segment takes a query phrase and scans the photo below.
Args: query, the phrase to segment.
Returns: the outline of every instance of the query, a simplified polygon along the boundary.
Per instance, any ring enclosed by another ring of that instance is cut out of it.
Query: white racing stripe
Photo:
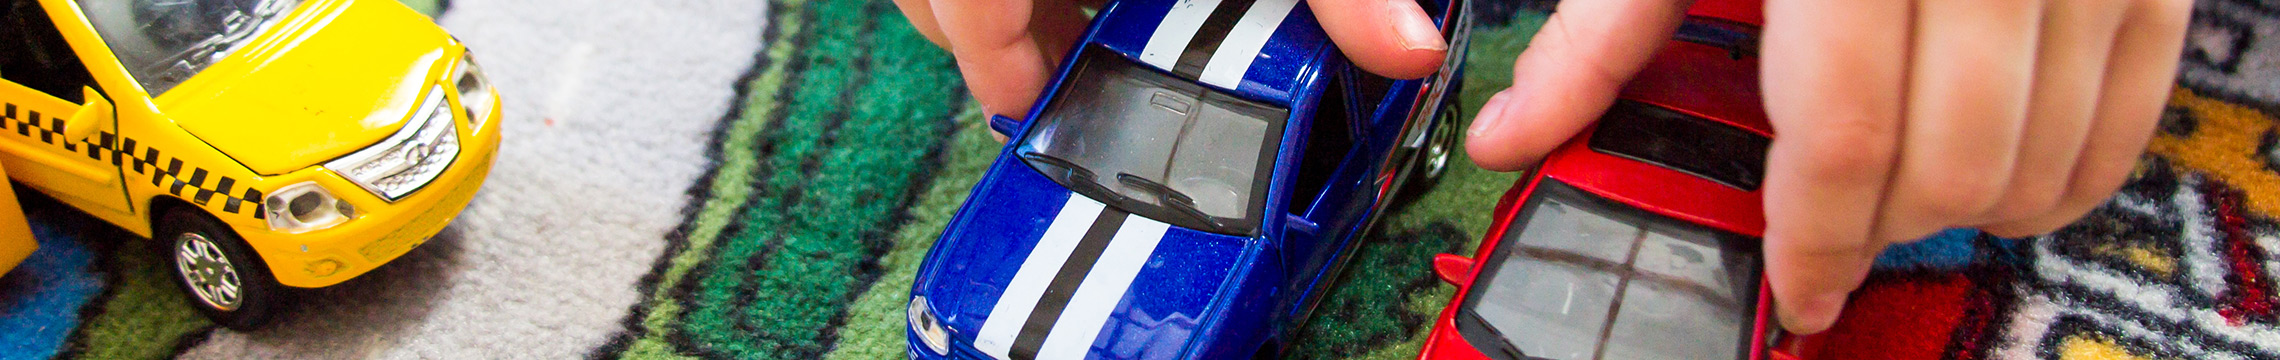
[[[1140,56],[1140,61],[1167,71],[1171,70],[1210,14],[1218,7],[1222,0],[1181,0],[1175,3],[1151,35]]]
[[[1265,44],[1297,4],[1298,0],[1257,0],[1233,27],[1231,31],[1212,55],[1199,76],[1200,82],[1228,89],[1235,89]],[[1151,38],[1149,49],[1154,49],[1155,39]],[[1160,65],[1169,70],[1169,65]]]
[[[1147,262],[1169,228],[1168,224],[1141,216],[1130,216],[1120,227],[1101,257],[1086,275],[1063,312],[1053,326],[1053,330],[1045,339],[1037,355],[1037,359],[1079,359],[1084,357],[1122,297],[1129,291],[1131,284]]]
[[[1105,204],[1071,192],[1067,201],[1030,254],[1026,258],[1012,280],[1008,284],[979,331],[974,344],[977,348],[998,359],[1010,359],[1009,353],[1021,329],[1044,294],[1048,286],[1098,217],[1105,208]]]

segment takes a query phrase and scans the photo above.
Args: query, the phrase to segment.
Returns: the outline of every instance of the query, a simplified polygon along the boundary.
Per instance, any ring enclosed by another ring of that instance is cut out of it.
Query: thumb
[[[1666,43],[1682,19],[1690,0],[1597,0],[1561,2],[1514,63],[1512,87],[1495,94],[1479,111],[1467,131],[1466,150],[1475,163],[1490,170],[1511,171],[1527,167],[1600,116],[1613,101],[1622,86]]]
[[[1399,79],[1413,79],[1431,75],[1441,64],[1449,48],[1439,27],[1433,23],[1428,11],[1415,0],[1309,0],[1309,6],[1329,37],[1354,64],[1373,73]]]

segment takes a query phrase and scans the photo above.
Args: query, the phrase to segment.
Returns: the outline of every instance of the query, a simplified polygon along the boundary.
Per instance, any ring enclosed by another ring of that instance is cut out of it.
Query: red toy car
[[[1674,40],[1645,67],[1596,125],[1558,148],[1505,195],[1475,259],[1444,253],[1434,260],[1436,274],[1460,289],[1440,316],[1420,358],[1428,359],[1793,359],[1773,352],[1779,329],[1771,318],[1770,294],[1763,283],[1760,238],[1765,227],[1758,190],[1772,133],[1757,92],[1754,15],[1712,17],[1703,15],[1737,8],[1753,15],[1755,6],[1706,2],[1697,6]]]

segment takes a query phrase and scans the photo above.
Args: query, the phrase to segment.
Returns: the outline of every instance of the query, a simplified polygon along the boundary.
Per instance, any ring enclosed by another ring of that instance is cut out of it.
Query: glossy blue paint
[[[1405,164],[1389,160],[1400,146],[1400,135],[1423,100],[1436,107],[1454,96],[1421,100],[1427,80],[1391,81],[1377,103],[1356,105],[1324,98],[1327,86],[1341,84],[1331,78],[1359,74],[1329,42],[1303,2],[1277,28],[1236,89],[1223,89],[1242,97],[1290,108],[1263,205],[1267,216],[1257,237],[1244,238],[1174,227],[1166,234],[1100,329],[1087,359],[1248,358],[1270,344],[1280,344],[1295,332],[1382,205],[1386,181],[1403,174],[1387,169]],[[1080,196],[1043,175],[1016,156],[1019,142],[1006,146],[922,263],[911,295],[925,296],[951,337],[951,358],[988,359],[972,343],[1002,294],[1070,196]],[[1107,3],[1034,107],[1023,119],[1038,119],[1086,47],[1099,46],[1113,51],[1089,54],[1125,57],[1134,62],[1166,13],[1177,0],[1126,0]],[[1351,147],[1337,154],[1334,168],[1310,204],[1291,204],[1307,141],[1317,123],[1318,107],[1331,104],[1352,107],[1342,112]],[[992,127],[1011,134],[1026,133],[1030,122],[993,118]],[[910,335],[910,355],[922,359],[941,358]]]
[[[1301,2],[1275,31],[1244,78],[1242,84],[1231,90],[1238,95],[1255,100],[1296,108],[1297,92],[1317,67],[1313,64],[1324,52],[1336,52],[1314,17],[1308,4]],[[1128,57],[1137,59],[1149,38],[1176,0],[1133,0],[1115,2],[1103,8],[1096,19],[1092,33],[1087,36],[1087,43],[1104,46]]]

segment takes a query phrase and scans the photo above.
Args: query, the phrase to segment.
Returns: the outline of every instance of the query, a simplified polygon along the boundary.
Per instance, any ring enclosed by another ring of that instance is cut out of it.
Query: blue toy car
[[[998,116],[990,125],[1011,139],[918,270],[909,305],[909,353],[915,358],[1014,359],[1129,359],[1277,357],[1397,190],[1428,184],[1446,167],[1455,132],[1450,102],[1469,29],[1462,1],[1419,0],[1422,7],[1434,10],[1453,50],[1438,73],[1422,80],[1389,80],[1351,67],[1298,0],[1121,0],[1106,4],[1026,122]]]

